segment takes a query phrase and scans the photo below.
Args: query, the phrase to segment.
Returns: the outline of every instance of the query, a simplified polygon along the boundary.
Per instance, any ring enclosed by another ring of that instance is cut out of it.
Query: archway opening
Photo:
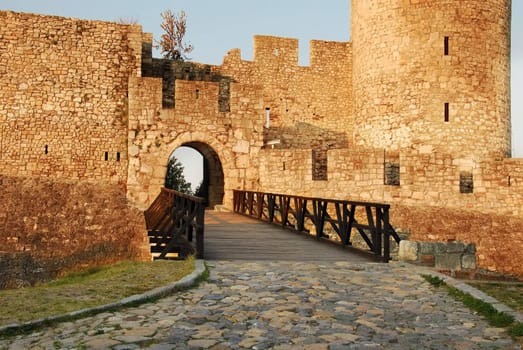
[[[213,208],[217,205],[223,204],[224,190],[224,177],[222,164],[217,153],[207,144],[200,142],[189,142],[183,144],[174,151],[169,158],[176,157],[183,169],[183,175],[186,181],[191,183],[191,189],[194,195],[205,198],[208,207]],[[166,180],[170,175],[168,170]]]

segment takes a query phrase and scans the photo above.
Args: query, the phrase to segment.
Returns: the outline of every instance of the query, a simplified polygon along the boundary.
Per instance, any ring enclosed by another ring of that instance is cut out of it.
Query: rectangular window
[[[473,193],[474,186],[473,179],[473,174],[470,172],[460,172],[460,193],[464,194],[468,194]]]
[[[449,55],[449,38],[450,37],[446,36],[444,38],[444,55],[447,56]]]
[[[266,108],[266,122],[265,127],[268,129],[270,126],[270,108]]]
[[[324,181],[328,180],[328,155],[327,150],[312,150],[312,181]]]
[[[450,117],[449,116],[449,103],[445,103],[444,106],[444,120],[445,122],[449,122]]]
[[[386,162],[384,168],[385,175],[384,177],[385,181],[385,185],[394,186],[400,186],[400,164],[398,163]]]
[[[117,152],[116,155],[116,161],[119,162],[120,160],[120,152]]]
[[[109,153],[106,151],[104,154],[104,160],[107,161],[108,161],[109,157]]]
[[[45,145],[45,147],[44,151],[47,156],[48,153],[48,149],[49,151],[48,146],[49,145]]]

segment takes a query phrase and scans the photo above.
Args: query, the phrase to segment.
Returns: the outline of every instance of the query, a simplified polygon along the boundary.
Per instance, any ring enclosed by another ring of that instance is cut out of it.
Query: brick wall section
[[[127,83],[130,75],[140,75],[142,38],[141,27],[94,21],[89,21],[0,11],[0,113],[0,173],[19,176],[43,176],[55,178],[84,179],[101,179],[125,183],[127,172]],[[116,161],[119,152],[121,161]]]
[[[121,187],[109,184],[95,184],[88,182],[59,181],[42,178],[16,178],[1,175],[0,180],[0,207],[0,271],[0,288],[29,285],[46,280],[64,272],[126,260],[149,260],[150,256],[143,214],[127,205],[125,193]]]

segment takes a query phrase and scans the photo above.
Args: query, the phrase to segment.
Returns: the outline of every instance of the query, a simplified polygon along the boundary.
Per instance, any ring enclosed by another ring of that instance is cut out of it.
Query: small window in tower
[[[266,112],[266,122],[265,127],[268,129],[270,126],[270,108],[267,107],[265,110]]]
[[[450,37],[446,36],[444,38],[444,55],[447,56],[449,55],[449,38]]]
[[[109,152],[106,151],[104,154],[104,160],[107,161],[108,161],[109,157]]]
[[[117,152],[116,155],[116,161],[119,162],[121,158],[121,156],[120,152]]]
[[[200,92],[199,89],[196,89],[195,92],[195,98],[198,99],[199,97]]]
[[[400,163],[386,162],[384,168],[385,175],[384,178],[385,185],[392,186],[400,186]]]
[[[47,156],[49,150],[48,145],[45,145],[44,152]]]
[[[445,103],[444,106],[444,120],[445,122],[449,122],[449,103]]]
[[[473,178],[473,174],[470,172],[460,172],[460,193],[464,194],[468,194],[473,193],[474,185]]]

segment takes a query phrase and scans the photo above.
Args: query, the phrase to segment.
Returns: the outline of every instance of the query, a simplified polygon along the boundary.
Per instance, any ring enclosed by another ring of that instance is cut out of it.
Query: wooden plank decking
[[[335,245],[316,241],[316,239],[270,224],[247,217],[233,213],[212,211],[205,212],[205,260],[242,260],[305,261],[339,261],[368,262],[373,260],[347,249],[342,248]]]

